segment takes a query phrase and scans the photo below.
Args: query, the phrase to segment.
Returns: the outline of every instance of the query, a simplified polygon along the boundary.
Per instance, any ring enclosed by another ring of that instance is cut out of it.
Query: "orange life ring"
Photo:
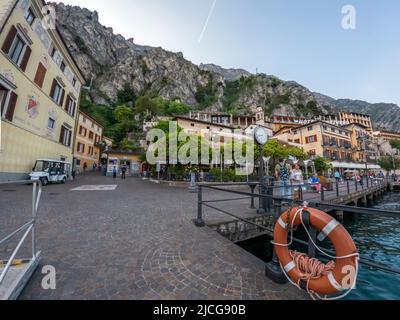
[[[303,289],[312,292],[323,295],[334,295],[349,289],[343,287],[343,280],[348,274],[349,266],[357,270],[358,266],[358,251],[350,235],[342,225],[326,213],[316,209],[308,208],[293,208],[282,214],[275,226],[274,233],[274,240],[276,253],[283,269],[293,282]],[[290,254],[288,246],[288,237],[290,230],[290,225],[296,227],[302,224],[302,219],[314,228],[320,232],[318,238],[321,241],[328,237],[335,247],[337,256],[335,267],[333,271],[325,274],[319,279],[311,279],[305,283],[298,268]],[[338,257],[348,257],[338,259]]]

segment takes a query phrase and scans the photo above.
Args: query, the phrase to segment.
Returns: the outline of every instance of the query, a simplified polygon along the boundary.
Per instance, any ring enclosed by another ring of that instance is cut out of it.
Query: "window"
[[[89,133],[89,139],[92,140],[94,139],[94,134],[91,130]]]
[[[9,52],[9,56],[14,63],[18,65],[21,57],[22,56],[22,52],[25,46],[25,44],[23,40],[17,35]]]
[[[80,135],[85,137],[87,133],[87,129],[81,126],[80,125],[79,133]]]
[[[5,106],[6,104],[9,91],[9,90],[1,85],[0,86],[0,104],[1,110],[0,117],[2,116],[5,109]]]
[[[308,127],[308,131],[312,131],[313,130],[313,126],[309,126],[311,127]]]
[[[29,25],[32,25],[35,19],[35,15],[34,15],[32,10],[29,8],[27,12],[25,14],[25,18]]]
[[[13,119],[15,109],[18,96],[13,92],[9,90],[5,87],[0,84],[0,105],[1,109],[0,118],[4,117],[6,119],[11,122]]]
[[[75,88],[76,82],[76,78],[73,78],[72,83],[72,84]]]
[[[62,72],[64,72],[66,67],[65,63],[63,62],[65,61],[61,62],[60,68]]]
[[[19,34],[17,29],[14,25],[10,29],[8,34],[2,46],[2,51],[9,56],[12,61],[24,71],[25,71],[32,51],[31,51],[30,47],[26,45],[25,41],[23,39],[22,35]]]
[[[58,81],[54,79],[51,93],[50,95],[53,100],[59,105],[62,106],[63,104],[64,96],[65,92],[62,87],[58,82]]]
[[[64,145],[69,147],[71,143],[72,131],[65,126],[63,125],[61,128],[60,138],[59,142]]]
[[[77,152],[82,153],[84,153],[85,149],[85,145],[79,142],[78,141],[77,148]]]
[[[55,120],[51,118],[49,118],[48,121],[48,128],[50,129],[54,129],[55,127]]]
[[[54,46],[51,51],[51,56],[53,59],[56,53],[56,49]]]
[[[306,142],[307,144],[309,143],[313,143],[317,142],[317,136],[315,135],[316,136],[311,136],[306,138]]]
[[[66,104],[65,109],[66,112],[73,117],[75,116],[75,108],[76,104],[74,100],[68,95]]]

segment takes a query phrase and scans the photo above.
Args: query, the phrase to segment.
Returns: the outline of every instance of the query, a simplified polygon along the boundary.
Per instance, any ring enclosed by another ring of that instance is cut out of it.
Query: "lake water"
[[[361,255],[363,257],[369,260],[389,266],[400,268],[400,218],[392,218],[355,214],[346,214],[345,219],[345,225],[347,229],[352,236]],[[393,274],[361,266],[356,289],[345,299],[352,300],[363,300],[367,299],[374,300],[400,300],[400,275]],[[266,262],[272,260],[272,247],[270,244],[271,239],[266,236],[240,243],[239,245]],[[396,211],[400,211],[400,193],[392,193],[386,195],[374,208]],[[305,247],[299,247],[298,250],[305,251]]]

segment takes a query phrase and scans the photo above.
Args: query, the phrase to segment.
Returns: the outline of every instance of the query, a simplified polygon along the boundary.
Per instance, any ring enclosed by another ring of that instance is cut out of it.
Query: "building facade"
[[[355,123],[363,126],[366,127],[369,132],[373,132],[373,126],[371,116],[363,114],[350,112],[338,112],[340,113],[334,115],[330,115],[320,116],[319,119],[339,126],[343,126]]]
[[[74,134],[81,87],[85,80],[57,30],[46,25],[43,21],[47,21],[41,12],[45,1],[33,0],[23,0],[17,1],[5,0],[1,2],[0,29],[0,97],[1,113],[0,180],[10,180],[25,179],[38,158],[49,158],[73,162],[73,156]]]
[[[358,162],[366,163],[364,162],[375,163],[378,159],[378,142],[376,138],[372,134],[368,127],[358,124],[354,123],[343,127],[351,131],[351,138],[353,153],[353,160]]]
[[[94,166],[94,165],[98,166],[100,162],[101,152],[101,143],[103,140],[103,133],[104,129],[102,125],[85,113],[80,111],[78,115],[78,121],[76,133],[74,156],[75,158],[75,167],[78,173],[83,171],[85,169],[91,170]]]

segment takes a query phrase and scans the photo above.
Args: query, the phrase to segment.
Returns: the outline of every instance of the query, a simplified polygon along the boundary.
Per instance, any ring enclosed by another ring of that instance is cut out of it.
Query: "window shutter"
[[[68,109],[69,103],[71,99],[69,95],[67,95],[66,103],[64,109],[67,113],[68,111]]]
[[[47,69],[44,67],[42,63],[39,63],[37,71],[35,77],[34,82],[41,88],[42,88],[46,73],[47,73]]]
[[[55,90],[55,89],[57,82],[54,78],[53,81],[51,89],[50,96],[52,98],[53,98]]]
[[[23,72],[24,71],[25,73],[27,65],[32,52],[31,48],[28,46],[26,46],[26,48],[23,59],[22,58],[21,66],[20,66]]]
[[[314,137],[314,142],[318,142],[318,136],[316,134]]]
[[[72,117],[76,118],[75,117],[76,105],[76,102],[73,103],[73,108]]]
[[[306,144],[310,143],[309,142],[309,137],[305,137],[307,138],[304,140],[306,140]]]
[[[11,92],[10,97],[9,103],[6,114],[5,113],[5,118],[10,121],[14,120],[13,119],[15,109],[18,96],[13,92]]]
[[[3,42],[2,51],[4,52],[7,54],[8,54],[11,47],[13,41],[17,33],[17,28],[16,30],[15,26],[12,26],[6,38],[4,44]]]
[[[63,143],[64,139],[65,130],[64,127],[61,127],[60,139],[59,142],[62,143]]]
[[[68,131],[68,144],[67,144],[69,148],[71,145],[72,135],[72,131]]]
[[[65,90],[63,88],[62,90],[61,99],[59,105],[62,106],[63,106],[63,103],[65,94]]]

